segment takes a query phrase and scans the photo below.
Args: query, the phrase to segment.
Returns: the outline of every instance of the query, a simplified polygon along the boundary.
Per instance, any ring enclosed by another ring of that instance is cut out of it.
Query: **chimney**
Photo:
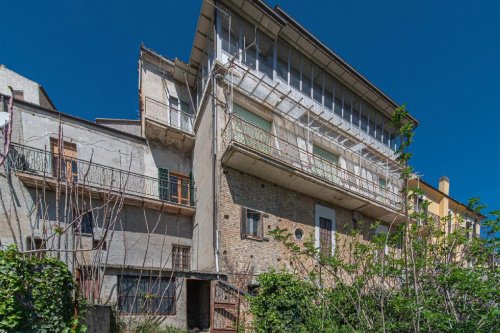
[[[445,176],[442,176],[439,180],[439,190],[447,195],[449,195],[449,178]]]

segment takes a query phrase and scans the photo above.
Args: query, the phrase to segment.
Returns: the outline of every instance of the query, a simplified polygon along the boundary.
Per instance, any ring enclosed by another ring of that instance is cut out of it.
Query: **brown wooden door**
[[[56,177],[60,176],[61,180],[65,179],[69,182],[76,182],[78,179],[78,165],[76,160],[77,156],[76,144],[64,141],[61,146],[58,139],[51,139],[50,142],[51,146],[52,160],[52,165],[53,175]],[[62,149],[63,153],[59,154]],[[61,167],[60,174],[58,171]]]

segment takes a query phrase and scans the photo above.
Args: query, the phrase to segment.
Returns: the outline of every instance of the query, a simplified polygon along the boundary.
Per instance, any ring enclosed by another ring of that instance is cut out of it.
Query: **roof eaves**
[[[320,48],[354,75],[358,79],[388,102],[392,107],[396,108],[401,106],[393,100],[386,94],[378,88],[370,81],[359,72],[328,47],[281,8],[280,6],[276,5],[274,10],[289,23],[299,31],[305,38],[309,40]],[[409,115],[408,117],[410,121],[416,125],[420,123],[413,116]]]

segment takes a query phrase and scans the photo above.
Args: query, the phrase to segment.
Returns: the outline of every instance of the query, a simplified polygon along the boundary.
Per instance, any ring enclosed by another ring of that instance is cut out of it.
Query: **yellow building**
[[[431,220],[440,222],[443,231],[448,234],[460,227],[467,228],[469,237],[480,237],[480,222],[486,217],[473,211],[467,205],[450,197],[450,182],[448,177],[444,176],[439,179],[439,183],[437,188],[417,177],[411,179],[409,182],[409,188],[418,188],[424,193],[417,198],[412,206],[417,210],[424,209],[427,217],[427,221]],[[429,203],[428,207],[422,204],[427,200]]]

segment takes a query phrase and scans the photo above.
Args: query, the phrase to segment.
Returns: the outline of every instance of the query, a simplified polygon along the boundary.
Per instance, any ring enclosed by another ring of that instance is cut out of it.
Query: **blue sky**
[[[499,191],[500,187],[498,138],[500,118],[499,98],[500,92],[500,2],[491,0],[474,1],[430,0],[401,1],[319,0],[268,0],[269,5],[277,4],[397,102],[407,104],[411,112],[421,123],[415,138],[413,164],[429,183],[436,184],[440,176],[446,175],[451,179],[451,195],[461,201],[478,195],[491,209],[500,207]],[[0,49],[0,63],[42,84],[61,111],[89,119],[101,117],[138,118],[137,63],[140,42],[167,56],[188,61],[201,1],[91,1],[11,1],[3,14],[0,23],[2,38]]]

